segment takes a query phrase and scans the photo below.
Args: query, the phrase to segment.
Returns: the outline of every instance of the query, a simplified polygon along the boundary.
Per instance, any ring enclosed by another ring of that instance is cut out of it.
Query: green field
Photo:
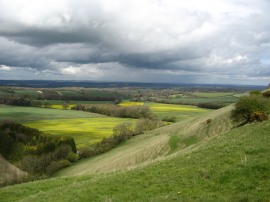
[[[30,107],[22,107],[14,106],[0,105],[0,120],[10,120],[22,123],[30,121],[42,120],[63,119],[87,118],[94,118],[105,117],[101,115],[86,112],[78,111],[67,110],[53,109],[44,108]]]
[[[214,98],[221,97],[232,96],[236,93],[230,92],[215,92],[213,93],[209,92],[211,93],[199,92],[194,92],[196,93],[191,93],[194,95],[199,97]]]
[[[132,119],[120,118],[110,117],[102,116],[104,117],[81,118],[59,119],[51,120],[47,120],[33,121],[25,123],[24,125],[41,130],[42,131],[49,134],[59,136],[70,136],[74,138],[78,148],[101,141],[103,138],[108,137],[112,135],[113,129],[115,126],[120,124],[124,122],[133,122],[136,120]]]
[[[170,125],[130,139],[111,151],[96,157],[83,160],[57,173],[55,178],[6,187],[0,189],[0,201],[132,201],[270,201],[270,168],[269,164],[270,148],[270,121],[250,124],[238,128],[230,121],[230,112],[233,106],[228,107],[201,115],[201,116]],[[205,121],[209,119],[213,120],[208,125]]]

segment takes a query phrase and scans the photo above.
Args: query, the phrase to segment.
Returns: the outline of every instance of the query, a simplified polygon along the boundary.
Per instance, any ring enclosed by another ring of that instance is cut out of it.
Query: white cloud
[[[0,65],[0,71],[10,71],[14,68],[12,67],[10,67],[5,65]]]

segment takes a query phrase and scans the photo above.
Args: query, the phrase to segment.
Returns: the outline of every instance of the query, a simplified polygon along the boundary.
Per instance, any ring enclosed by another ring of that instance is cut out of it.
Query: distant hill
[[[121,82],[99,81],[83,81],[77,80],[79,81],[73,80],[0,80],[0,86],[22,87],[43,88],[51,88],[72,87],[76,87],[99,88],[114,88],[131,87],[164,88],[177,87],[192,88],[196,88],[196,89],[200,88],[205,89],[205,88],[214,89],[212,88],[221,89],[235,89],[247,91],[257,89],[262,90],[266,88],[266,86],[258,85],[240,85],[218,84],[192,84],[178,83],[180,84],[174,83],[152,83],[130,82]]]

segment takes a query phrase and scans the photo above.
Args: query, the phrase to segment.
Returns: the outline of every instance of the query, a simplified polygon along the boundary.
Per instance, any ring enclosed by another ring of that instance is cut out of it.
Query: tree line
[[[135,119],[144,118],[148,118],[150,119],[154,117],[154,116],[149,106],[144,106],[146,105],[140,106],[125,106],[125,107],[117,105],[109,105],[111,104],[103,105],[105,104],[101,105],[96,104],[94,105],[84,104],[80,104],[75,106],[71,109],[75,110],[86,111],[88,112],[101,114],[109,116],[125,118],[137,118]]]

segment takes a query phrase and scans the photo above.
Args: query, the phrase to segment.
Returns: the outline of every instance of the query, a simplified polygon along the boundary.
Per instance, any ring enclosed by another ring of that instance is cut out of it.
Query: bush
[[[78,161],[78,155],[75,153],[72,152],[68,153],[68,154],[66,158],[69,162],[74,162]]]
[[[269,107],[269,102],[267,99],[260,96],[243,96],[245,97],[241,97],[237,103],[235,105],[235,109],[233,110],[231,115],[234,121],[239,121],[250,122],[250,118],[252,113],[257,112],[264,113],[266,114]]]
[[[249,120],[249,122],[261,122],[267,120],[268,120],[268,116],[265,112],[261,112],[255,111],[257,112],[254,112],[250,115]]]
[[[84,147],[79,150],[78,152],[79,158],[86,158],[92,156],[96,154],[95,148],[93,147],[87,146],[89,147]]]
[[[212,121],[212,119],[207,119],[206,122],[207,125],[211,123]]]
[[[177,121],[177,117],[173,116],[167,116],[163,118],[162,121],[169,122],[176,122]]]
[[[263,95],[264,97],[269,98],[270,98],[270,90],[268,90],[264,92]]]
[[[72,164],[68,161],[66,160],[62,160],[60,161],[53,161],[48,165],[46,169],[46,173],[50,175],[51,174],[61,169],[62,168],[70,166]]]

